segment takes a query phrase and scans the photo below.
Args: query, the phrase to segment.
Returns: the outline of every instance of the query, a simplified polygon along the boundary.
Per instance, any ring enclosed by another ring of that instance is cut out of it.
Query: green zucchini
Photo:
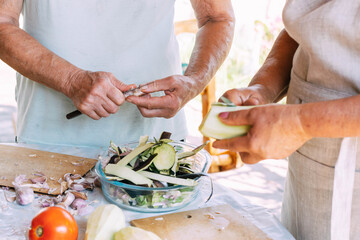
[[[164,143],[162,143],[162,144],[154,149],[154,154],[158,154],[157,155],[154,159],[153,162],[155,166],[159,171],[163,170],[167,170],[171,169],[175,162],[176,154],[175,150],[171,145]]]

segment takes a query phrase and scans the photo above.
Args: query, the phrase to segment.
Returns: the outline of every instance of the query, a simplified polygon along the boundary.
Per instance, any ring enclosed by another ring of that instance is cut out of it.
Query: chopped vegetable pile
[[[205,147],[206,143],[191,151],[178,153],[175,148],[168,143],[172,142],[169,133],[165,132],[161,135],[160,139],[153,142],[148,142],[148,136],[144,136],[140,138],[139,144],[136,148],[132,150],[128,148],[121,148],[112,143],[111,144],[111,148],[116,152],[111,158],[109,163],[105,168],[105,173],[109,180],[125,181],[126,183],[130,182],[137,185],[144,185],[150,187],[165,187],[169,184],[192,186],[196,185],[196,181],[192,179],[203,175],[203,173],[195,174],[191,167],[193,162],[185,159],[194,155]],[[191,173],[191,177],[186,177]]]
[[[141,136],[137,147],[133,149],[126,147],[120,147],[112,142],[110,147],[111,155],[109,162],[102,167],[107,180],[112,181],[116,181],[131,185],[135,185],[143,187],[149,187],[149,190],[134,190],[131,186],[122,188],[118,186],[112,185],[106,186],[103,182],[103,187],[113,200],[127,205],[154,208],[164,208],[177,206],[189,201],[193,194],[194,188],[198,183],[198,179],[203,176],[209,176],[205,173],[201,172],[196,172],[194,155],[206,146],[207,142],[192,150],[184,152],[181,144],[174,144],[170,138],[171,134],[167,132],[163,132],[159,140],[149,141],[149,136]],[[167,188],[180,184],[181,188]]]

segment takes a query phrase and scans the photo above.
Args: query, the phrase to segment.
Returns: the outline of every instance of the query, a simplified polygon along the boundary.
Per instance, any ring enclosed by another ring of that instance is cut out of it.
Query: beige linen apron
[[[358,138],[314,138],[306,143],[289,158],[289,166],[283,202],[282,217],[282,222],[297,240],[333,240],[360,239],[360,142]],[[294,62],[288,94],[288,103],[293,104],[322,101],[349,97],[360,93],[360,18],[359,1],[343,0],[326,1],[322,0],[306,0],[300,1],[288,0],[284,9],[283,17],[287,31],[300,45],[294,57]]]

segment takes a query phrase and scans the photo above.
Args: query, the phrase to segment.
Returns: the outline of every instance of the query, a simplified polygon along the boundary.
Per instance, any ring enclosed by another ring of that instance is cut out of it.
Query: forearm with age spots
[[[310,103],[300,105],[300,110],[299,117],[305,133],[312,137],[332,137],[336,138],[343,137],[360,137],[360,95],[357,96],[336,100],[322,102]]]
[[[196,1],[192,1],[199,25],[199,30],[196,36],[196,42],[191,56],[189,65],[184,75],[193,79],[192,90],[192,97],[194,97],[202,91],[214,76],[216,72],[224,61],[229,52],[233,38],[235,22],[231,2],[227,1],[222,2],[215,0],[208,0]]]
[[[43,46],[34,38],[14,24],[4,22],[0,24],[0,58],[6,63],[21,74],[35,81],[68,95],[70,91],[68,81],[70,78],[81,70],[55,54]]]

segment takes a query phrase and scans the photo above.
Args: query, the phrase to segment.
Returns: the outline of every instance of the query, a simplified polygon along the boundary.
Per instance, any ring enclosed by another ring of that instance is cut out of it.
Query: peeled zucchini
[[[155,166],[159,171],[171,169],[175,162],[176,154],[175,150],[171,145],[164,143],[154,149],[154,154],[158,154],[157,155],[154,159],[153,162]]]
[[[224,124],[220,119],[218,115],[222,112],[230,112],[242,110],[246,110],[255,107],[253,106],[236,106],[232,104],[220,103],[216,103],[212,105],[210,110],[203,120],[199,128],[200,132],[207,137],[211,137],[217,139],[226,139],[241,136],[247,133],[251,126],[247,125],[237,126],[232,126]]]

